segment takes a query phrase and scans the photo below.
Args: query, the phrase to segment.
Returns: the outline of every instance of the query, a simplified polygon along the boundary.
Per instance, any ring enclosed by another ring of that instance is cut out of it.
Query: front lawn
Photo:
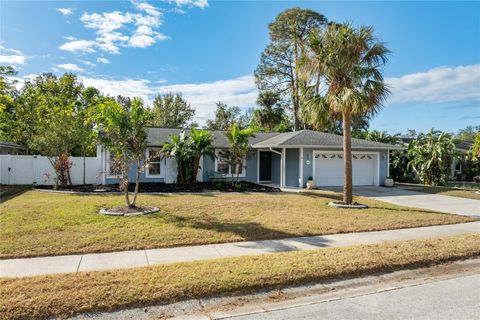
[[[401,188],[414,191],[436,194],[451,196],[471,199],[480,200],[480,194],[475,192],[480,190],[472,188],[470,189],[463,189],[450,187],[438,186],[428,186],[416,184],[398,184]]]
[[[123,270],[69,274],[12,279],[0,278],[0,319],[34,319],[71,316],[77,313],[161,304],[190,299],[197,299],[207,296],[267,289],[323,281],[334,278],[358,276],[378,272],[389,272],[398,269],[432,265],[454,260],[480,256],[480,234],[473,234],[443,238],[397,242],[297,252],[280,253],[260,256],[232,258],[165,265]]]
[[[421,209],[406,208],[364,198],[356,197],[357,201],[369,204],[372,208],[365,210],[337,209],[326,206],[329,201],[341,199],[339,194],[326,191],[320,194],[256,193],[218,193],[191,195],[139,195],[139,205],[150,205],[159,207],[161,211],[150,215],[131,217],[114,217],[97,214],[101,207],[123,204],[123,195],[86,195],[56,194],[37,191],[29,191],[0,204],[0,258],[7,258],[127,250],[264,239],[268,239],[390,229],[468,222],[473,218],[431,212]]]

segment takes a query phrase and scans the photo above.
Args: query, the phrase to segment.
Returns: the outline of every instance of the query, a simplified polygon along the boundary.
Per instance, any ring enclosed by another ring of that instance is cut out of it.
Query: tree
[[[217,107],[215,114],[215,118],[207,120],[206,127],[209,130],[229,130],[234,123],[238,123],[241,127],[245,127],[248,123],[248,119],[247,119],[241,115],[240,107],[234,106],[229,106],[221,102],[216,103]]]
[[[192,123],[195,113],[195,109],[190,106],[181,94],[166,93],[166,94],[156,96],[153,101],[153,116],[152,125],[154,126],[170,128],[185,128],[192,125]]]
[[[472,152],[473,159],[478,160],[480,160],[480,133],[477,133],[475,137],[475,139],[471,149],[471,154]]]
[[[232,182],[234,174],[236,175],[236,182],[238,183],[239,174],[244,171],[244,161],[247,156],[250,149],[249,139],[255,136],[254,130],[250,129],[241,129],[239,125],[235,123],[232,126],[230,130],[224,133],[229,141],[229,149],[226,153],[226,157],[228,162],[231,167],[230,171],[232,176]]]
[[[372,141],[391,144],[395,145],[401,142],[400,135],[401,134],[397,134],[391,135],[385,131],[381,131],[373,130],[358,135],[357,137],[360,138],[371,141]]]
[[[258,125],[262,129],[266,129],[269,131],[273,131],[275,127],[281,124],[285,117],[285,113],[283,107],[279,104],[280,100],[280,96],[278,93],[270,91],[259,92],[259,95],[257,99],[257,104],[261,107],[253,112],[253,119]]]
[[[439,131],[432,130],[426,134],[420,133],[417,138],[411,142],[408,151],[409,158],[411,159],[408,164],[408,168],[412,169],[423,183],[430,185],[444,184],[448,182],[450,166],[452,158],[456,155],[455,146],[453,138],[450,134]]]
[[[148,108],[144,107],[143,102],[140,98],[131,99],[122,97],[119,97],[115,100],[110,98],[103,101],[98,107],[94,116],[97,127],[98,140],[115,156],[121,169],[122,175],[119,185],[120,189],[124,192],[126,205],[129,207],[135,207],[138,193],[140,178],[140,172],[145,168],[142,164],[142,160],[147,144],[147,137],[146,128],[152,117],[151,113]],[[129,190],[129,168],[131,163],[136,163],[136,173],[134,193],[132,201],[130,201]],[[148,159],[144,163],[148,165]]]
[[[374,114],[378,111],[389,92],[382,75],[382,69],[387,61],[388,50],[373,34],[373,28],[363,26],[359,28],[355,28],[347,24],[330,24],[324,31],[313,34],[310,39],[311,61],[316,67],[312,68],[312,72],[320,72],[325,79],[326,91],[324,95],[316,95],[311,102],[319,105],[315,108],[320,112],[327,110],[340,114],[342,118],[344,161],[344,186],[343,203],[352,204],[352,166],[351,143],[351,132],[352,116],[368,114]]]
[[[473,142],[475,141],[475,137],[480,133],[480,126],[467,126],[466,128],[459,130],[455,136],[456,139],[464,141]]]
[[[262,53],[259,64],[255,71],[255,75],[257,87],[262,91],[267,90],[272,90],[281,93],[286,93],[292,105],[293,113],[293,125],[295,131],[300,128],[299,118],[299,113],[301,102],[301,89],[306,86],[305,82],[300,76],[299,71],[300,63],[306,41],[310,33],[315,30],[322,29],[328,21],[322,14],[308,9],[303,9],[296,7],[284,11],[279,14],[273,22],[268,25],[271,42]]]
[[[15,85],[16,81],[12,79],[17,73],[13,67],[9,66],[0,66],[0,140],[7,141],[13,141],[14,139],[11,134],[12,124],[12,118],[15,107],[15,98],[17,94],[17,91],[14,85]]]
[[[62,187],[71,184],[70,171],[71,164],[69,158],[72,150],[78,142],[77,129],[77,116],[76,109],[83,91],[83,86],[77,79],[75,75],[67,73],[59,78],[51,73],[47,73],[36,77],[32,82],[26,85],[22,93],[24,99],[21,103],[25,103],[26,111],[32,108],[34,113],[33,116],[25,115],[28,121],[32,121],[34,135],[28,143],[32,148],[48,158],[54,169],[57,177],[56,186],[59,182]],[[26,119],[19,119],[22,123]]]
[[[208,156],[215,159],[215,151],[212,145],[212,141],[213,139],[210,133],[204,130],[199,130],[192,128],[188,136],[184,130],[178,135],[174,135],[170,138],[170,142],[165,144],[162,149],[163,153],[168,157],[175,157],[177,164],[177,183],[182,184],[190,182],[196,183],[198,172],[200,168],[200,160],[202,156]]]

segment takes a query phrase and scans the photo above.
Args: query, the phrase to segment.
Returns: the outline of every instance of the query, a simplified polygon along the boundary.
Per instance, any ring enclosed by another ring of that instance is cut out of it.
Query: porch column
[[[387,177],[390,177],[390,151],[388,148],[387,153]]]
[[[303,174],[303,148],[300,148],[299,153],[299,187],[302,188],[303,188],[303,183],[304,179]]]
[[[286,177],[286,153],[285,148],[282,148],[281,163],[281,187],[283,188],[285,187]]]

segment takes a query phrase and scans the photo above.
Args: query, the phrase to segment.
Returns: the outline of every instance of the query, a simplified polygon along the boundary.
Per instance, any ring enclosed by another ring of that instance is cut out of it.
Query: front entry
[[[260,151],[259,154],[259,180],[262,181],[271,181],[272,179],[271,165],[272,157],[272,153],[269,151]]]

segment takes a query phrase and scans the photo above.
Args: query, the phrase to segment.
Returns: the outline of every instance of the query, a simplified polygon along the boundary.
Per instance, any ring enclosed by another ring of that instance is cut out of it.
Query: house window
[[[149,162],[147,169],[147,177],[159,177],[161,174],[161,165],[162,157],[160,149],[147,149],[147,158]]]
[[[215,171],[221,173],[225,176],[231,176],[232,174],[237,177],[237,173],[239,177],[245,177],[245,175],[244,168],[246,164],[246,160],[244,158],[243,163],[243,165],[229,165],[228,160],[228,151],[226,150],[217,150],[216,154],[217,156],[215,162]]]
[[[119,156],[114,156],[116,155],[107,151],[107,160],[108,158],[107,167],[107,175],[110,177],[120,177],[122,174],[122,162]]]

